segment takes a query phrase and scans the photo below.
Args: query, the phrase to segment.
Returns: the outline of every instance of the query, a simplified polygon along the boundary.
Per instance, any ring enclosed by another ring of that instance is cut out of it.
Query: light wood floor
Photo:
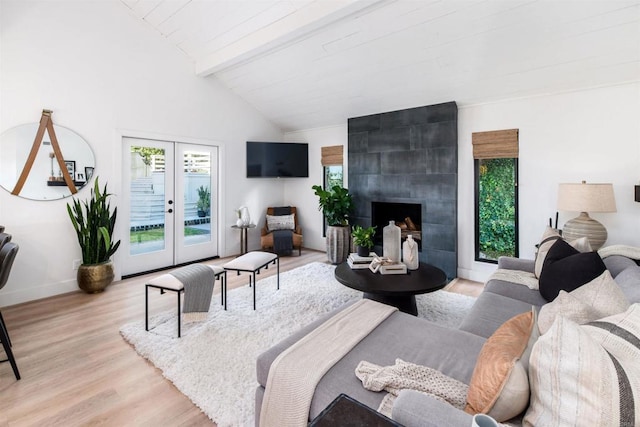
[[[167,426],[214,425],[211,421],[167,380],[162,376],[161,372],[136,353],[119,335],[120,326],[131,321],[144,318],[144,282],[154,274],[124,280],[110,285],[104,293],[92,295],[76,292],[4,308],[2,312],[13,343],[13,350],[23,379],[16,381],[9,363],[0,363],[0,426],[64,426],[87,425],[130,426]],[[302,256],[281,257],[281,271],[286,271],[314,261],[326,262],[326,255],[322,252],[303,250]],[[456,279],[447,286],[446,290],[473,295],[479,294],[482,287],[479,283]],[[154,312],[175,308],[174,294],[161,295],[154,293],[150,300]],[[229,274],[228,289],[246,285],[248,281],[247,275]],[[267,277],[276,273],[274,267],[262,271],[260,277]],[[218,266],[231,258],[210,261]],[[216,286],[215,291],[219,298],[220,287]],[[4,354],[0,349],[0,359]]]

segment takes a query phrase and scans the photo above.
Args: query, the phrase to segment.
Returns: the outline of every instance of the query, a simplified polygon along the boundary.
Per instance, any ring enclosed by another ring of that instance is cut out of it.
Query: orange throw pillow
[[[485,343],[478,357],[470,383],[467,398],[466,412],[472,414],[481,413],[490,415],[499,422],[509,420],[524,411],[528,405],[530,392],[527,372],[529,355],[532,347],[539,335],[536,323],[536,313],[533,308],[530,312],[523,313],[513,317],[499,327]]]

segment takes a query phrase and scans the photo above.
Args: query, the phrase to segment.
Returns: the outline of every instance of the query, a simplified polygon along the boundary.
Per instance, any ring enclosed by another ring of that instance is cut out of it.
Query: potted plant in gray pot
[[[89,293],[102,292],[114,279],[113,265],[110,258],[116,251],[121,241],[113,242],[113,235],[117,214],[117,207],[111,212],[110,204],[107,200],[111,194],[107,192],[106,183],[101,193],[98,180],[96,176],[94,187],[91,191],[91,199],[81,202],[73,197],[73,206],[67,204],[68,213],[75,230],[82,253],[82,264],[78,270],[77,276],[78,286],[83,290]]]
[[[357,254],[360,256],[367,257],[374,245],[374,239],[376,227],[375,226],[369,227],[363,227],[359,225],[354,225],[352,232],[354,244],[356,247]]]
[[[328,190],[323,189],[320,185],[314,185],[312,188],[314,192],[319,198],[319,207],[327,221],[326,240],[327,254],[329,261],[333,264],[338,264],[344,262],[348,257],[350,251],[351,241],[351,231],[348,222],[348,217],[353,209],[353,203],[352,198],[347,189],[337,185]]]

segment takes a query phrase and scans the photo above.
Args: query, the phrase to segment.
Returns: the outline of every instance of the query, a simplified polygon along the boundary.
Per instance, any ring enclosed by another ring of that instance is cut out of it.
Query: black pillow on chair
[[[548,301],[554,300],[558,296],[560,289],[569,292],[589,282],[599,276],[606,270],[606,266],[597,252],[587,252],[581,253],[562,239],[558,239],[549,250],[545,259],[539,279],[539,290],[542,296]]]

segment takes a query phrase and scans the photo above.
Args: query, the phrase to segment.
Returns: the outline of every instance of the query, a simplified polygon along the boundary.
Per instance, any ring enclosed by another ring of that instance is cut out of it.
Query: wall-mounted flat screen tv
[[[308,143],[300,143],[267,142],[246,141],[246,154],[247,178],[266,177],[308,177]]]

